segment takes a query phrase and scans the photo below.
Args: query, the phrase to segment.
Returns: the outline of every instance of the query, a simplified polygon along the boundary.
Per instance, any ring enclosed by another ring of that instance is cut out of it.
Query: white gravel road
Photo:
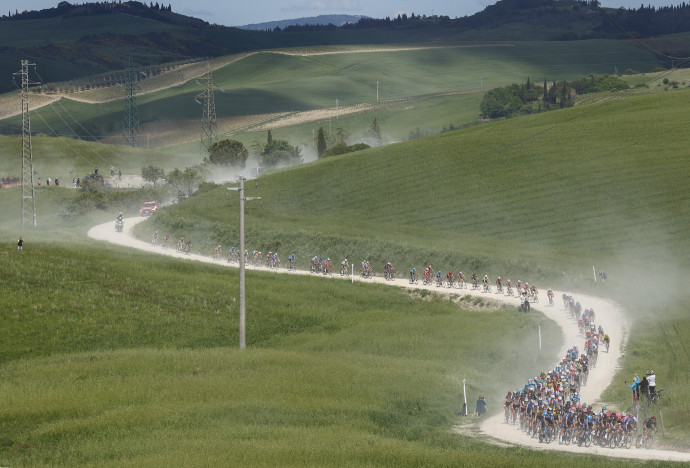
[[[592,369],[586,386],[582,387],[581,393],[582,401],[597,407],[603,390],[611,384],[628,334],[629,324],[619,305],[611,301],[595,297],[572,293],[584,308],[595,308],[596,320],[612,338],[612,344],[609,352],[600,351],[596,368]],[[595,447],[562,446],[557,443],[541,444],[514,426],[505,423],[503,413],[499,413],[484,420],[480,428],[481,432],[492,438],[508,443],[540,450],[557,450],[624,458],[665,460],[690,462],[690,453],[655,449],[615,449]],[[162,236],[159,237],[159,244],[154,246],[149,242],[140,241],[132,236],[132,230],[135,225],[146,220],[146,218],[126,218],[124,232],[119,233],[114,230],[114,221],[96,226],[88,231],[88,236],[94,239],[141,250],[175,257],[185,260],[199,261],[237,268],[236,264],[228,264],[223,258],[220,262],[213,260],[210,255],[184,254],[176,252],[177,239],[170,238],[170,247],[166,249],[161,248]],[[562,347],[554,358],[552,369],[564,357],[567,349],[576,344],[581,350],[585,340],[579,333],[576,322],[562,306],[562,291],[554,291],[555,297],[553,306],[548,305],[544,289],[542,291],[542,302],[530,305],[535,309],[552,319],[561,327],[565,339]],[[461,290],[450,290],[420,285],[410,285],[408,281],[399,279],[392,283],[380,277],[364,280],[355,275],[354,280],[391,284],[399,287],[419,289],[428,288],[439,294],[458,294]],[[502,295],[475,291],[468,289],[462,290],[462,294],[488,296],[492,299],[519,306],[519,299]],[[290,274],[310,275],[309,271],[299,270]],[[504,388],[506,392],[516,385],[507,383]],[[247,265],[248,270],[257,269],[268,271],[264,268],[258,268]],[[502,401],[489,403],[502,406]],[[535,376],[542,369],[534,369]],[[336,274],[333,278],[342,278]],[[533,376],[525,376],[525,380]],[[286,273],[285,269],[279,270]]]

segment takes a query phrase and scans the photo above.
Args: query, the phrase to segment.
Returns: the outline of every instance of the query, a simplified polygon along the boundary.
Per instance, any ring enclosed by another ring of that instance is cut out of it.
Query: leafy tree
[[[480,105],[480,112],[486,117],[491,118],[508,117],[518,112],[522,106],[520,98],[513,94],[505,87],[503,88],[496,88],[489,91],[485,94]]]
[[[320,126],[318,130],[316,145],[317,151],[317,153],[319,157],[323,156],[327,149],[327,145],[325,133],[324,129]]]
[[[366,134],[370,138],[374,139],[379,145],[382,141],[382,133],[376,117],[375,117],[370,126]]]
[[[143,180],[153,183],[155,187],[157,180],[161,179],[165,176],[165,172],[162,168],[153,166],[154,165],[150,165],[146,167],[142,167],[141,173]]]
[[[222,140],[215,143],[209,147],[209,154],[208,161],[213,164],[243,168],[245,167],[248,156],[248,151],[242,142],[234,140]]]
[[[177,168],[176,168],[168,173],[167,178],[168,184],[175,188],[179,192],[189,194],[193,193],[199,185],[203,182],[203,178],[195,168],[187,168],[183,171]]]
[[[264,167],[274,167],[283,164],[289,165],[302,163],[301,151],[298,147],[290,145],[286,140],[273,140],[271,144],[266,144],[260,156],[261,160],[261,165]]]

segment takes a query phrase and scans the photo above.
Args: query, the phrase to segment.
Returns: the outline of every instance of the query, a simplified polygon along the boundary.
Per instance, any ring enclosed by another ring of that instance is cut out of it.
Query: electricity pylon
[[[202,105],[201,142],[200,150],[203,154],[204,151],[208,152],[211,145],[217,141],[217,129],[215,103],[214,94],[215,86],[213,82],[212,72],[209,64],[208,72],[199,79],[205,81],[205,90],[196,96],[196,100]]]
[[[136,83],[137,74],[141,72],[145,77],[144,73],[139,71],[133,66],[131,56],[129,58],[129,65],[123,77],[124,86],[125,92],[125,105],[123,121],[123,141],[127,146],[140,147],[140,129],[138,117],[138,109],[136,99],[136,95],[137,91],[142,91]]]
[[[21,211],[21,226],[23,227],[25,223],[25,218],[31,216],[34,228],[36,225],[36,215],[34,189],[32,153],[31,130],[29,108],[29,93],[28,89],[30,84],[38,84],[29,81],[28,70],[30,66],[35,67],[35,64],[30,63],[26,60],[21,60],[21,71],[13,74],[21,76],[22,123],[22,158],[21,181],[22,188]]]

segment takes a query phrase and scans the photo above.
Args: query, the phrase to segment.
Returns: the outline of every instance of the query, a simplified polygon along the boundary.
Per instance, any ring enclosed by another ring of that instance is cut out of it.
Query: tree
[[[298,147],[290,145],[288,141],[284,140],[273,140],[271,144],[265,145],[260,156],[262,167],[274,167],[283,164],[289,165],[302,163],[301,151]]]
[[[369,129],[368,130],[366,135],[370,138],[374,139],[378,144],[382,143],[382,133],[376,117],[375,117],[371,124]]]
[[[150,165],[146,167],[142,167],[141,173],[143,181],[151,182],[155,187],[157,180],[164,178],[165,173],[162,168],[153,166],[154,165]]]
[[[273,139],[272,134],[270,129],[268,130],[267,139],[267,145],[271,145],[273,143]]]
[[[347,144],[347,139],[349,138],[350,134],[349,132],[345,131],[342,127],[338,127],[337,129],[336,127],[337,142],[340,143]]]
[[[509,89],[504,87],[505,88],[496,88],[489,91],[485,94],[480,104],[480,110],[483,116],[490,118],[508,117],[518,112],[522,106],[522,102],[519,97],[511,93]]]
[[[183,193],[188,195],[194,192],[197,187],[203,182],[203,178],[195,168],[187,168],[183,171],[177,168],[176,168],[168,173],[167,178],[168,184],[175,188],[179,193]]]
[[[208,161],[213,164],[224,166],[228,166],[244,168],[249,154],[243,143],[235,140],[222,140],[213,144],[209,148],[209,154]]]
[[[325,133],[324,129],[321,127],[319,127],[317,135],[316,148],[317,146],[317,153],[319,157],[323,156],[323,155],[327,149],[327,145]]]

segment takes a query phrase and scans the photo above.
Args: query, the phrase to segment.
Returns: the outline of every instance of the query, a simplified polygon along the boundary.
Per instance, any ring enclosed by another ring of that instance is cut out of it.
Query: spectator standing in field
[[[118,176],[121,181],[122,174],[120,169],[118,172]]]
[[[638,374],[636,373],[633,379],[633,381],[632,385],[628,384],[627,385],[627,381],[623,381],[628,387],[630,387],[633,393],[633,401],[639,401],[639,385],[641,380],[640,379]]]
[[[98,169],[96,166],[94,169],[94,175],[98,175]]]
[[[20,236],[17,243],[17,250],[20,251],[23,249],[23,240],[21,236]]]
[[[648,374],[647,373],[647,378],[648,382],[650,395],[653,395],[656,391],[655,374],[653,370],[650,370]]]
[[[46,185],[49,186],[50,184],[51,179],[49,178],[47,178],[46,181]]]
[[[59,178],[56,178],[55,181],[55,185],[58,186],[59,186]]]
[[[41,178],[38,178],[38,186],[42,185],[41,184]]]
[[[114,176],[114,168],[112,165],[110,169],[111,175],[112,176]]]
[[[477,401],[476,406],[475,416],[479,416],[483,415],[486,411],[486,404],[485,397],[482,396],[481,395]]]

